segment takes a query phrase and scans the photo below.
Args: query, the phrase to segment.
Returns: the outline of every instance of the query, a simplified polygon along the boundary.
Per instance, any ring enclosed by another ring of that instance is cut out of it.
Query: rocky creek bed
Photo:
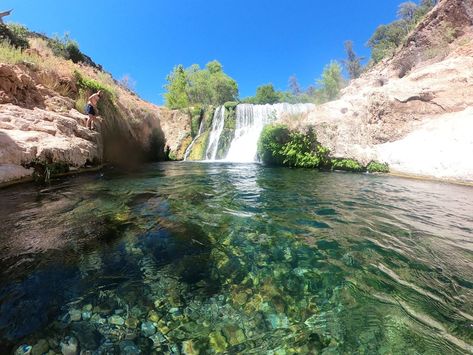
[[[145,166],[141,172],[131,174],[109,171],[54,181],[48,186],[16,186],[1,191],[0,224],[0,345],[2,352],[47,354],[248,353],[290,354],[295,353],[468,353],[473,351],[473,281],[472,277],[473,239],[473,189],[468,187],[363,174],[324,173],[311,170],[273,169],[254,164],[165,163]]]

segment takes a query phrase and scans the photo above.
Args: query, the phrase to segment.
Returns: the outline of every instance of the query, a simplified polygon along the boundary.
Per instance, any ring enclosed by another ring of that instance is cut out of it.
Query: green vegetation
[[[37,58],[32,58],[31,56],[25,55],[22,49],[11,45],[9,41],[2,41],[0,36],[0,62],[4,63],[13,64],[17,64],[27,60],[27,61],[36,63]]]
[[[276,90],[275,89],[272,83],[259,86],[256,90],[256,94],[254,97],[250,97],[243,100],[243,102],[247,103],[256,104],[273,104],[281,102],[281,93]]]
[[[339,63],[333,60],[330,64],[325,67],[321,78],[318,82],[320,86],[320,88],[317,93],[316,98],[318,101],[317,103],[329,102],[338,98],[340,91],[344,85],[344,81],[342,75],[342,69]]]
[[[375,64],[387,57],[392,56],[399,45],[403,43],[409,33],[436,4],[437,0],[422,0],[419,5],[411,1],[400,4],[398,10],[398,15],[399,19],[389,24],[379,26],[367,44],[372,49],[372,60]]]
[[[373,173],[387,173],[389,172],[389,168],[388,164],[378,163],[380,162],[378,162],[373,161],[369,163],[366,169],[368,172]]]
[[[277,124],[269,125],[264,128],[258,143],[258,155],[262,162],[269,165],[279,165],[292,167],[311,168],[321,167],[327,164],[329,151],[317,142],[316,135],[313,129],[308,129],[306,133],[296,132],[291,132],[286,125]]]
[[[289,78],[289,83],[290,91],[279,91],[274,88],[273,84],[269,84],[263,85],[257,88],[255,96],[246,98],[242,100],[243,103],[260,104],[290,103],[294,104],[299,103],[311,103],[320,104],[334,100],[339,97],[340,90],[344,87],[345,83],[342,74],[342,67],[338,62],[333,61],[324,68],[321,78],[317,80],[317,87],[312,86],[304,91],[300,86],[297,79],[294,75]]]
[[[200,160],[204,160],[209,137],[209,131],[205,131],[199,138],[197,138],[195,142],[192,150],[188,158],[189,160],[193,161]]]
[[[79,89],[79,94],[76,100],[76,108],[79,112],[83,112],[85,107],[87,103],[88,97],[94,93],[100,90],[104,93],[104,97],[99,102],[99,111],[103,113],[109,111],[105,106],[114,106],[113,101],[116,96],[115,90],[109,86],[85,76],[77,70],[74,73],[76,84]]]
[[[7,25],[0,25],[0,42],[7,42],[16,48],[25,49],[29,47],[28,39],[29,31],[25,26],[19,24],[11,23]]]
[[[363,172],[367,170],[360,164],[360,163],[355,160],[351,159],[332,159],[331,162],[331,166],[332,170],[350,171],[353,172]]]
[[[347,55],[347,59],[343,61],[343,63],[350,77],[350,79],[354,79],[359,78],[362,72],[362,66],[361,62],[363,58],[357,56],[353,49],[353,42],[351,41],[346,41],[344,45],[345,45],[345,50]]]
[[[212,61],[207,64],[205,69],[201,69],[195,64],[186,69],[181,65],[176,66],[167,78],[168,83],[165,87],[167,91],[165,95],[165,102],[167,107],[174,109],[185,108],[197,105],[221,105],[229,101],[235,101],[238,96],[238,87],[237,82],[223,72],[223,66],[217,61]]]
[[[191,120],[191,134],[192,138],[196,137],[198,133],[200,127],[201,121],[203,118],[204,109],[200,106],[195,106],[197,107],[193,107],[189,108],[188,112],[190,116]]]
[[[56,56],[61,57],[67,60],[70,60],[75,63],[83,62],[87,61],[85,57],[82,53],[79,48],[78,43],[70,38],[69,34],[66,33],[63,37],[56,36],[48,40],[48,45]]]
[[[366,167],[357,161],[352,159],[330,158],[330,150],[319,143],[315,132],[313,128],[309,128],[306,132],[292,131],[286,125],[280,124],[272,124],[265,127],[258,142],[258,158],[265,164],[275,166],[285,166],[297,168],[319,168],[325,170],[338,170],[356,172],[379,172],[386,173],[390,171],[388,165],[373,161]]]

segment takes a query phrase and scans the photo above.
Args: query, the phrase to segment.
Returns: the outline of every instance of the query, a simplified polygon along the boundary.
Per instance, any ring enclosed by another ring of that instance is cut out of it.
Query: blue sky
[[[162,103],[166,76],[175,65],[180,63],[186,66],[196,63],[203,66],[209,61],[216,59],[222,63],[226,72],[238,82],[241,97],[253,95],[257,86],[270,82],[283,91],[287,88],[288,77],[294,73],[303,87],[314,84],[329,60],[344,58],[343,42],[348,39],[354,40],[357,54],[369,57],[369,51],[365,44],[377,26],[394,20],[399,0],[341,0],[337,1],[299,0],[280,1],[274,0],[144,0],[131,2],[123,0],[70,0],[66,1],[50,0],[2,0],[0,4],[1,10],[14,8],[14,13],[8,20],[24,24],[33,30],[50,35],[68,33],[78,41],[82,50],[118,79],[128,73],[136,82],[136,91],[145,99],[158,104]]]

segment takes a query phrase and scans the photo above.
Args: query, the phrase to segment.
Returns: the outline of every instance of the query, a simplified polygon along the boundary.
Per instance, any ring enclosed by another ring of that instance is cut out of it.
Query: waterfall
[[[257,143],[264,126],[281,118],[285,115],[295,115],[302,114],[314,109],[316,105],[310,104],[293,104],[282,103],[271,105],[261,105],[241,104],[236,107],[236,124],[235,135],[227,155],[224,161],[237,162],[255,162],[257,153]]]
[[[198,138],[202,135],[204,126],[204,119],[202,119],[200,123],[199,129],[198,133],[193,140],[186,150],[184,156],[184,161],[186,161],[191,152],[194,145]]]
[[[206,152],[205,157],[206,160],[215,160],[217,153],[220,136],[223,130],[224,126],[225,112],[225,106],[221,106],[216,109],[214,115],[212,125],[212,129],[210,134]]]

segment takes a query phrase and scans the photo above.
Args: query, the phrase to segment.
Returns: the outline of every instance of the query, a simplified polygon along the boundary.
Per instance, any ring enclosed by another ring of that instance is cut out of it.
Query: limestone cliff
[[[335,156],[353,158],[366,163],[372,160],[388,162],[393,172],[452,180],[473,181],[473,84],[473,0],[442,0],[410,34],[405,43],[394,56],[381,62],[345,88],[340,99],[320,106],[297,122],[288,119],[289,124],[301,128],[307,125],[315,125],[320,142],[329,147]]]
[[[172,153],[178,158],[182,158],[180,151],[186,150],[181,145],[190,131],[190,118],[186,113],[166,109],[141,100],[130,90],[122,86],[99,68],[83,64],[76,64],[55,56],[48,50],[43,38],[31,40],[31,48],[20,52],[12,48],[2,48],[20,57],[14,62],[0,62],[0,183],[31,176],[36,166],[46,167],[58,164],[69,169],[100,165],[104,162],[125,163],[134,163],[149,160],[163,160],[166,145],[170,147]],[[106,97],[99,106],[100,120],[97,131],[91,131],[85,128],[86,115],[82,114],[87,96],[94,91],[94,86],[106,88]]]

